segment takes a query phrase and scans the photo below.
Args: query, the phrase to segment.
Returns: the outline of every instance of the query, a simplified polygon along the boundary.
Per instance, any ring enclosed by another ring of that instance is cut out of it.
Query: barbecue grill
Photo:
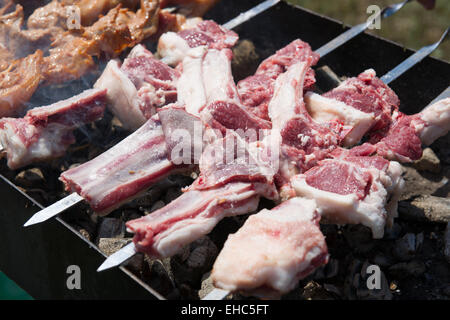
[[[141,280],[126,267],[122,267],[98,274],[96,270],[106,256],[95,244],[82,236],[65,221],[65,214],[54,220],[26,229],[21,226],[33,214],[50,203],[39,203],[12,182],[13,177],[2,160],[0,171],[0,185],[2,205],[0,211],[0,231],[3,236],[0,246],[0,269],[35,298],[44,299],[97,299],[101,298],[124,299],[130,298],[161,299],[167,298]],[[253,73],[259,62],[298,37],[309,43],[314,50],[318,48],[343,32],[347,27],[339,22],[284,2],[280,3],[246,22],[235,29],[241,40],[247,39],[254,43],[258,58],[245,68],[246,75]],[[320,60],[317,68],[327,65],[339,76],[353,76],[368,68],[374,68],[379,75],[386,73],[414,52],[392,42],[364,33],[349,41]],[[401,99],[401,111],[410,114],[418,112],[449,86],[450,75],[450,63],[429,57],[408,71],[399,79],[390,85]],[[205,18],[214,20],[220,23],[227,21],[261,2],[250,0],[245,1],[229,0],[221,2],[209,12]],[[66,282],[69,275],[66,268],[71,265],[78,265],[81,269],[81,289],[68,289]],[[71,94],[80,93],[80,87],[88,88],[93,84],[88,80],[82,82]],[[67,211],[66,215],[76,215],[81,213],[83,208],[76,206]],[[324,85],[318,76],[318,88]]]

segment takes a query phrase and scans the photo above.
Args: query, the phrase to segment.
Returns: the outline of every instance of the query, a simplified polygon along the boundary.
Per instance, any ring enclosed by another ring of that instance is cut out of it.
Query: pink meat
[[[160,122],[152,117],[141,128],[110,149],[94,159],[77,167],[64,172],[60,177],[68,191],[76,192],[86,200],[94,211],[100,214],[106,214],[117,208],[123,203],[138,196],[154,183],[175,170],[174,166],[168,158],[165,140]]]
[[[238,291],[264,298],[278,298],[296,287],[299,280],[305,277],[318,267],[328,262],[328,253],[325,238],[321,232],[319,226],[320,217],[317,211],[315,201],[301,198],[293,198],[270,210],[265,209],[254,215],[250,216],[238,232],[229,236],[213,267],[212,276],[214,285],[220,288],[231,291]]]
[[[34,162],[50,159],[62,156],[70,145],[76,142],[73,134],[73,130],[87,123],[99,120],[103,115],[106,103],[106,90],[90,89],[69,99],[61,101],[51,105],[32,109],[28,111],[24,118],[4,118],[0,119],[0,142],[7,154],[8,166],[12,169],[16,169]]]
[[[154,257],[166,257],[174,254],[187,244],[209,233],[217,223],[225,217],[240,214],[244,214],[256,210],[261,192],[257,185],[245,183],[231,183],[219,188],[204,191],[194,190],[188,191],[164,207],[146,216],[127,223],[127,228],[135,234],[133,241],[138,251],[146,253]]]
[[[361,111],[374,114],[376,121],[371,130],[373,131],[378,130],[390,125],[391,121],[391,117],[394,111],[398,110],[400,102],[396,94],[376,76],[375,70],[369,69],[362,73],[357,77],[348,79],[336,88],[324,94],[324,97],[340,101]]]
[[[268,110],[268,105],[273,95],[274,85],[275,81],[279,75],[287,71],[290,66],[296,63],[309,60],[311,66],[315,65],[320,57],[313,52],[307,43],[297,39],[262,62],[254,75],[242,80],[238,84],[238,90],[244,105],[248,107],[250,111],[259,117],[269,120]],[[304,83],[304,91],[311,90],[315,82],[314,72],[310,67],[306,73]]]

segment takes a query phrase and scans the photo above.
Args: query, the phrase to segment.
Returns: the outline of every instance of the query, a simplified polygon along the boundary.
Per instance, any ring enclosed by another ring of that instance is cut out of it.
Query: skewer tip
[[[120,266],[120,265],[128,260],[133,256],[136,254],[136,249],[134,245],[135,244],[131,242],[121,249],[108,257],[99,267],[96,272],[99,272]]]

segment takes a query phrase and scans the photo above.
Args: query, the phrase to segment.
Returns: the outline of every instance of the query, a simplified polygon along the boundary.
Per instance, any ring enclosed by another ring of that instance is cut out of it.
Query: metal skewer
[[[382,10],[376,15],[366,22],[360,24],[353,27],[335,38],[315,51],[317,53],[322,57],[323,57],[340,46],[364,31],[378,18],[387,18],[391,16],[401,9],[405,5],[412,0],[406,0],[402,2],[386,7]]]
[[[412,55],[403,62],[396,67],[380,78],[385,84],[388,84],[396,79],[412,67],[418,63],[435,50],[447,37],[449,31],[448,27],[439,40],[433,44],[423,47],[416,52],[416,53]]]

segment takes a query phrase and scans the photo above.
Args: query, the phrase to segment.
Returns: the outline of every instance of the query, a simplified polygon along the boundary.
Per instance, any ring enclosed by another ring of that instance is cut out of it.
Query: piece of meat
[[[105,103],[106,90],[89,89],[78,95],[66,100],[47,106],[31,109],[24,118],[4,118],[0,119],[0,141],[7,154],[8,166],[12,169],[16,169],[37,161],[41,161],[62,156],[70,145],[76,141],[72,131],[83,124],[95,121],[102,118],[106,102]]]
[[[212,279],[215,286],[222,289],[234,292],[238,291],[246,294],[264,298],[278,298],[296,287],[299,280],[304,278],[314,270],[328,262],[328,252],[325,239],[319,228],[320,217],[316,209],[315,201],[302,198],[293,198],[270,210],[265,209],[249,217],[242,227],[234,234],[229,235],[222,250],[217,258],[212,271]]]
[[[300,62],[289,67],[287,71],[278,77],[275,84],[274,94],[269,104],[269,115],[272,121],[272,127],[274,131],[279,133],[283,144],[302,150],[308,155],[316,161],[320,160],[324,154],[333,150],[340,143],[339,134],[340,128],[330,128],[314,121],[306,110],[303,99],[303,85],[307,71],[309,66],[308,62]],[[308,167],[312,166],[314,162],[312,160]]]
[[[117,60],[111,60],[105,68],[102,74],[94,85],[95,88],[103,88],[107,89],[107,104],[112,113],[119,119],[125,129],[132,131],[137,129],[146,122],[146,119],[140,108],[138,99],[137,90],[133,83],[121,69]]]
[[[328,98],[312,92],[306,93],[304,98],[307,111],[316,122],[324,124],[330,124],[334,122],[340,123],[344,126],[341,138],[343,146],[349,147],[359,143],[363,137],[372,127],[376,122],[374,114],[363,112],[340,101]]]
[[[149,118],[156,113],[156,109],[177,101],[177,81],[179,77],[179,72],[154,57],[151,52],[141,45],[136,45],[122,64],[121,69],[136,86],[140,109],[145,118]]]
[[[48,48],[52,41],[52,33],[50,29],[29,30],[23,29],[24,17],[23,7],[20,5],[16,5],[14,11],[0,15],[0,43],[11,52],[16,59],[22,58],[35,53],[36,50],[40,49],[44,52]]]
[[[159,7],[157,1],[145,0],[141,0],[141,7],[136,13],[128,9],[124,9],[119,5],[112,9],[92,25],[78,30],[68,31],[58,34],[49,51],[49,56],[45,57],[46,67],[44,74],[46,83],[57,83],[79,78],[95,66],[92,56],[99,56],[115,57],[128,47],[132,47],[143,40],[156,32],[158,20]]]
[[[144,217],[127,222],[127,227],[130,231],[135,233],[133,240],[138,251],[143,252],[153,257],[166,257],[174,255],[185,245],[196,240],[209,233],[219,221],[228,216],[243,214],[256,210],[259,202],[260,195],[271,194],[273,190],[268,191],[266,187],[257,184],[243,183],[229,183],[223,187],[207,190],[190,190],[164,207]]]
[[[428,145],[441,136],[445,135],[450,129],[450,99],[448,98],[439,101],[427,107],[420,113],[413,115],[406,115],[397,111],[392,115],[391,123],[389,127],[372,133],[369,142],[354,148],[356,152],[368,154],[376,154],[391,160],[395,160],[406,163],[419,159],[422,155],[422,144]]]
[[[209,48],[220,50],[226,48],[230,48],[234,46],[238,39],[237,34],[220,26],[212,20],[205,20],[185,28],[177,33],[173,32],[168,32],[162,35],[161,36],[158,42],[158,54],[162,57],[162,61],[170,65],[175,66],[183,60],[189,50],[189,49],[201,46],[206,46]]]
[[[385,224],[389,224],[396,215],[396,202],[403,184],[401,166],[396,162],[390,162],[379,157],[342,157],[322,160],[319,164],[302,174],[292,177],[291,183],[298,196],[314,199],[321,215],[328,223],[347,224],[362,224],[372,229],[373,238],[383,238]]]
[[[307,43],[297,39],[278,51],[273,55],[263,61],[259,66],[255,74],[240,81],[237,86],[243,103],[249,110],[259,117],[268,120],[270,119],[268,112],[268,105],[273,96],[274,90],[275,80],[291,66],[299,62],[308,61],[309,67],[306,72],[303,87],[305,92],[312,89],[315,83],[314,71],[310,67],[316,64],[319,58],[317,54],[312,51],[311,47]]]
[[[257,182],[273,185],[274,181],[274,176],[278,170],[269,157],[265,157],[265,151],[264,146],[257,141],[255,136],[254,141],[246,140],[235,132],[229,131],[225,137],[217,140],[206,146],[200,160],[200,174],[198,178],[188,189],[202,190],[220,187],[228,183],[237,181],[254,183]]]
[[[142,127],[113,147],[92,160],[61,174],[60,180],[64,182],[66,190],[76,192],[85,199],[96,213],[103,215],[107,214],[117,208],[122,204],[137,197],[155,182],[174,172],[174,166],[168,158],[165,140],[161,125],[156,116],[146,122]]]
[[[42,77],[41,69],[43,64],[43,54],[39,49],[36,53],[25,58],[13,61],[6,69],[0,72],[0,117],[15,116],[21,115],[25,107],[25,103],[29,100],[37,88]]]
[[[391,89],[379,79],[373,69],[368,69],[356,77],[348,79],[334,89],[324,94],[323,97],[336,100],[344,103],[347,105],[366,113],[371,114],[375,117],[375,122],[371,128],[372,132],[389,126],[391,122],[391,118],[394,111],[398,110],[400,102],[397,96],[392,89]]]
[[[111,60],[107,65],[103,73],[94,85],[97,88],[108,88],[108,106],[111,111],[121,122],[124,128],[133,131],[145,123],[145,121],[155,114],[158,108],[176,101],[177,97],[176,85],[179,75],[178,71],[175,70],[158,60],[142,45],[136,45],[120,67],[118,60]]]

